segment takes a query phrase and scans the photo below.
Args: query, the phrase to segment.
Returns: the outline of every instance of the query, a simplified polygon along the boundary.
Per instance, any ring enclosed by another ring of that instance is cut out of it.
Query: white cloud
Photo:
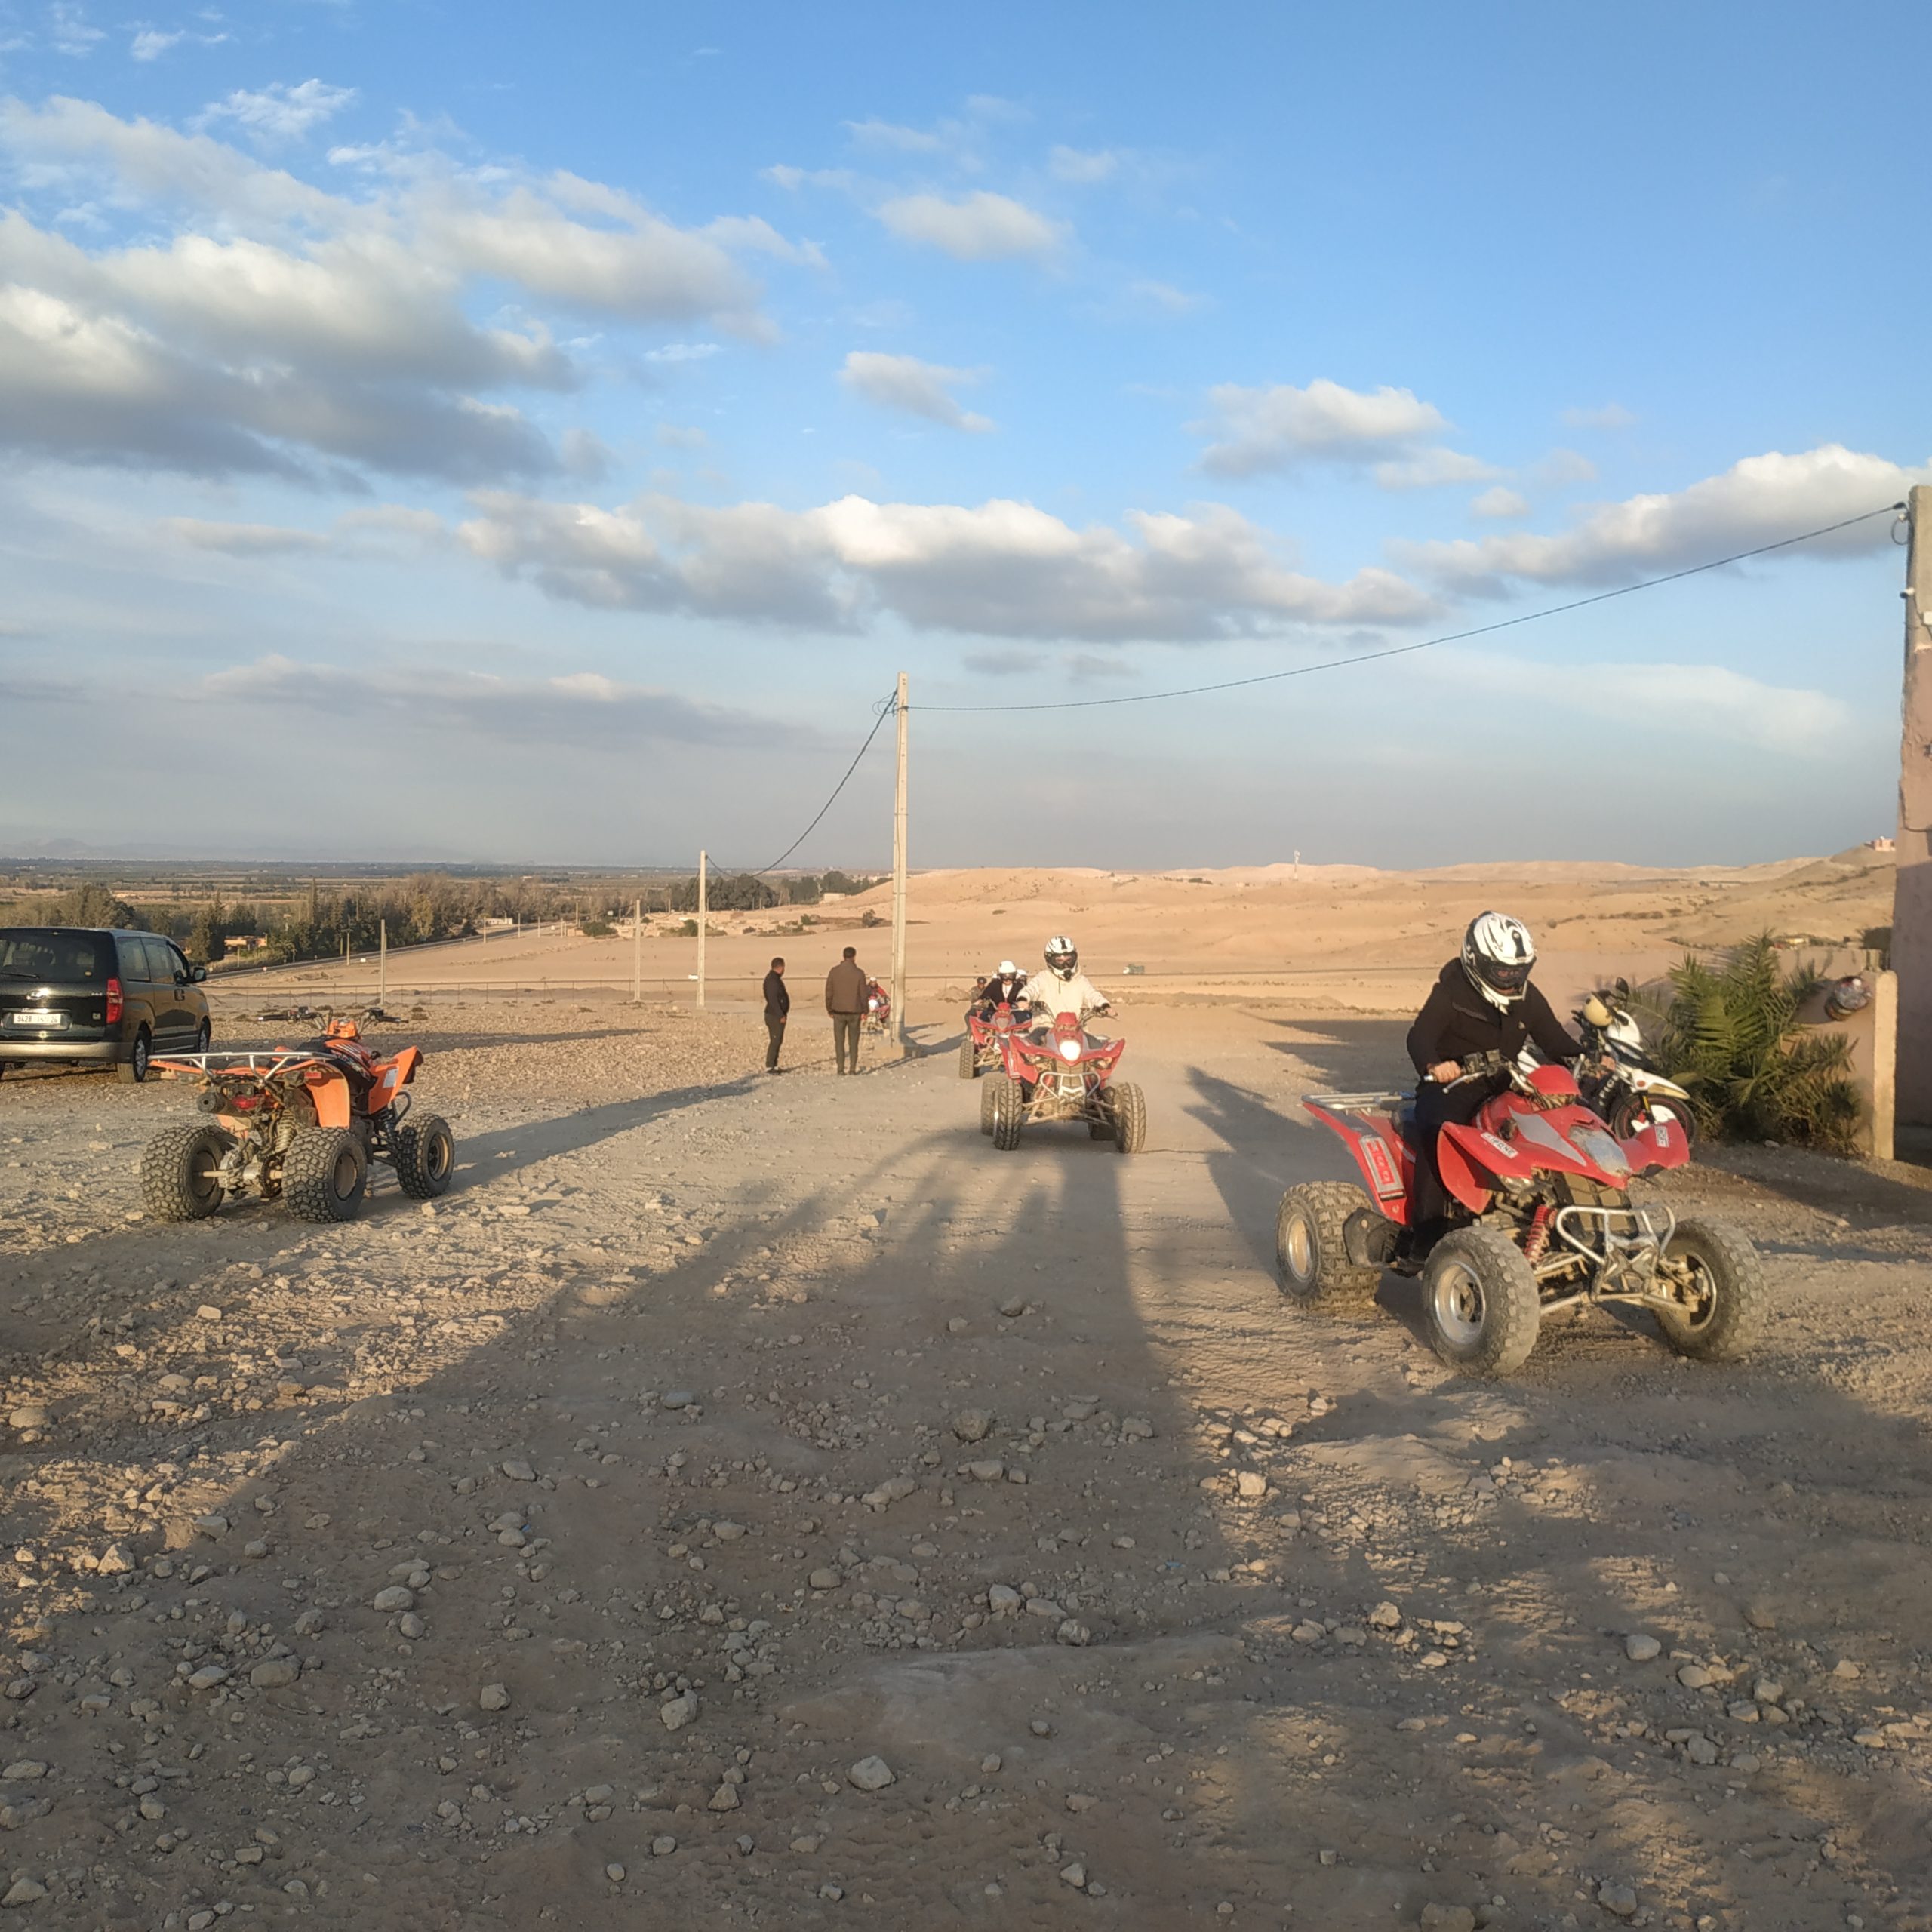
[[[315,78],[297,84],[273,83],[261,91],[238,90],[205,109],[195,125],[203,129],[219,121],[230,120],[249,133],[275,140],[297,139],[332,118],[356,99],[355,89],[331,86]]]
[[[459,171],[434,152],[389,156],[358,173],[368,189],[353,197],[317,188],[210,136],[115,116],[91,103],[55,99],[38,109],[0,100],[0,146],[65,192],[137,217],[143,242],[88,250],[17,209],[0,213],[0,443],[53,456],[218,474],[255,470],[315,475],[317,459],[476,482],[586,466],[583,437],[561,452],[496,392],[572,387],[583,374],[540,320],[492,327],[471,319],[473,307],[517,314],[543,301],[639,325],[706,321],[751,337],[771,332],[737,254],[747,251],[810,264],[817,256],[755,218],[723,217],[703,231],[675,228],[620,190],[563,173],[534,181],[506,170]],[[272,130],[328,108],[337,94],[306,83],[218,110]],[[646,352],[665,363],[712,355],[715,343],[681,341]]]
[[[1567,426],[1607,431],[1629,426],[1636,420],[1633,413],[1614,401],[1595,408],[1571,407],[1561,412],[1561,420]]]
[[[1217,386],[1208,392],[1214,417],[1192,428],[1214,438],[1201,458],[1203,469],[1223,476],[1244,477],[1285,469],[1309,459],[1358,463],[1405,451],[1448,428],[1440,411],[1407,389],[1385,386],[1373,392],[1356,392],[1327,379],[1317,379],[1303,389],[1285,384],[1255,389],[1232,384]]]
[[[1598,473],[1595,463],[1582,453],[1561,446],[1552,450],[1535,465],[1531,472],[1534,480],[1543,488],[1561,488],[1575,484],[1594,481]]]
[[[1452,681],[1462,692],[1476,688],[1598,718],[1612,715],[1651,731],[1725,740],[1782,755],[1822,758],[1841,751],[1856,734],[1855,714],[1842,700],[1822,691],[1772,685],[1721,666],[1666,663],[1546,663],[1484,653],[1444,652],[1432,655],[1428,675]]]
[[[1530,508],[1527,500],[1515,490],[1499,485],[1484,492],[1474,499],[1469,506],[1471,514],[1481,518],[1494,519],[1511,519],[1527,515]]]
[[[1374,568],[1334,584],[1295,571],[1269,535],[1223,505],[1198,506],[1187,515],[1133,512],[1124,531],[1103,524],[1076,528],[1028,503],[998,500],[976,506],[877,503],[855,495],[802,512],[755,502],[716,509],[651,496],[614,510],[491,491],[473,496],[477,515],[459,528],[458,540],[478,557],[558,598],[601,608],[665,610],[817,629],[857,629],[881,611],[921,629],[1042,640],[1188,641],[1274,634],[1297,625],[1401,623],[1428,615],[1430,600],[1394,572]]]
[[[1131,283],[1128,294],[1139,304],[1165,315],[1176,316],[1195,312],[1208,305],[1208,298],[1160,281],[1143,278]]]
[[[854,350],[847,355],[839,378],[845,387],[881,407],[898,410],[967,432],[989,432],[994,426],[989,419],[964,409],[949,391],[952,387],[981,380],[985,372],[928,363],[909,355]]]
[[[844,125],[855,142],[863,146],[911,153],[940,152],[949,144],[946,137],[941,134],[870,118],[863,122],[846,121]]]
[[[53,0],[47,11],[48,40],[57,51],[73,57],[86,57],[95,47],[105,36],[104,32],[90,25],[78,0]]]
[[[136,32],[128,48],[131,58],[139,63],[154,62],[187,37],[183,31],[167,32],[149,29]]]
[[[329,547],[329,537],[325,534],[296,528],[248,523],[216,522],[177,516],[162,520],[162,528],[167,535],[189,546],[238,557],[249,558],[323,552]]]
[[[1057,144],[1051,149],[1048,158],[1049,171],[1057,179],[1073,184],[1089,185],[1104,181],[1117,172],[1121,162],[1120,155],[1111,150],[1083,151]]]
[[[1439,446],[1425,449],[1413,457],[1376,463],[1372,472],[1377,485],[1387,490],[1400,491],[1438,487],[1454,484],[1491,481],[1504,472],[1477,458]]]
[[[371,672],[296,661],[276,654],[204,678],[201,688],[211,698],[307,714],[329,713],[373,724],[388,717],[401,719],[415,729],[475,734],[513,745],[552,744],[578,751],[634,752],[641,743],[772,746],[816,742],[816,735],[789,724],[724,707],[700,703],[660,689],[624,684],[587,671],[541,679],[513,679],[451,670]]]
[[[158,527],[165,537],[192,549],[221,554],[245,560],[307,554],[365,559],[414,555],[446,543],[450,533],[442,518],[432,510],[389,503],[345,511],[326,530],[178,517],[163,518]]]
[[[700,427],[659,423],[654,431],[655,441],[663,448],[694,450],[705,448],[709,441],[706,432]]]
[[[1877,509],[1899,499],[1914,482],[1932,481],[1932,465],[1912,471],[1880,457],[1830,444],[1795,455],[1774,452],[1746,459],[1678,492],[1644,494],[1588,509],[1573,528],[1561,534],[1500,534],[1481,539],[1394,546],[1399,558],[1449,586],[1465,589],[1495,589],[1509,579],[1549,584],[1610,585],[1704,561]],[[1802,546],[1806,555],[1847,555],[1879,546],[1889,540],[1887,521],[1877,518]]]
[[[709,342],[691,343],[678,342],[661,346],[644,352],[643,359],[648,363],[665,365],[675,365],[705,361],[721,352],[721,345]]]
[[[1049,257],[1059,251],[1069,237],[1067,226],[1005,195],[979,190],[955,199],[931,193],[909,195],[887,201],[878,211],[878,219],[899,238],[934,247],[962,262]]]

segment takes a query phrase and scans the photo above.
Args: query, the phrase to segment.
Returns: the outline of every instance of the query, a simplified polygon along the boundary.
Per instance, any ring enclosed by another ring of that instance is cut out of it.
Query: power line
[[[1676,581],[1818,538],[1906,507],[1900,502],[1773,542],[1638,582],[1451,634],[1253,676],[1176,689],[1085,699],[1007,704],[918,705],[912,708],[919,711],[956,713],[1018,712],[1095,708],[1158,701],[1245,688],[1405,655],[1506,630]]]
[[[779,857],[753,876],[761,878],[776,869],[805,840],[829,811],[850,780],[888,716],[891,715],[897,701],[895,697],[884,700],[875,718],[875,723],[830,795],[807,826]]]

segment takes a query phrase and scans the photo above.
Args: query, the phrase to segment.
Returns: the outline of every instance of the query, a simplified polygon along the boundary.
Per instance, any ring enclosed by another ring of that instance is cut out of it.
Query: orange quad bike
[[[155,1220],[179,1223],[213,1214],[229,1196],[251,1192],[266,1199],[282,1198],[296,1217],[318,1223],[345,1223],[359,1212],[372,1158],[389,1161],[405,1195],[423,1201],[446,1193],[454,1173],[454,1140],[448,1123],[438,1115],[412,1113],[411,1086],[423,1056],[414,1046],[379,1059],[350,1020],[328,1020],[323,1036],[300,1048],[207,1052],[154,1059],[155,1072],[198,1082],[198,1109],[210,1119],[165,1129],[144,1150],[140,1175],[146,1209]]]

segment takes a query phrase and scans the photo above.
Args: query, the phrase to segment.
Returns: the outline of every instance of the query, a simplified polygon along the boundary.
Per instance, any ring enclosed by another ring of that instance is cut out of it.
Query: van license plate
[[[9,1013],[6,1018],[9,1025],[44,1030],[65,1029],[68,1023],[68,1016],[63,1013],[24,1011]]]

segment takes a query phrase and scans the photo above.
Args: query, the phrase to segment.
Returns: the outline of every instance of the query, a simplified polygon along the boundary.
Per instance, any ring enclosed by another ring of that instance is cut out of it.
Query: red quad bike
[[[977,1078],[981,1072],[1004,1065],[1005,1037],[1017,1026],[1024,1027],[1027,1022],[1017,1017],[1011,1004],[1002,1001],[996,1004],[989,1017],[981,1017],[981,1001],[968,1008],[966,1015],[967,1036],[961,1044],[958,1077],[967,1081]]]
[[[1469,1218],[1438,1239],[1420,1269],[1426,1321],[1432,1348],[1450,1365],[1472,1376],[1500,1377],[1518,1369],[1532,1352],[1543,1315],[1580,1303],[1617,1303],[1650,1310],[1670,1347],[1684,1356],[1715,1361],[1738,1358],[1752,1346],[1762,1320],[1764,1291],[1758,1255],[1746,1237],[1722,1223],[1677,1219],[1665,1204],[1629,1198],[1632,1180],[1687,1164],[1690,1147],[1680,1123],[1660,1113],[1622,1141],[1582,1100],[1574,1075],[1563,1066],[1540,1066],[1527,1075],[1512,1068],[1512,1088],[1486,1101],[1474,1123],[1441,1128],[1437,1158],[1445,1190]],[[1412,1096],[1386,1093],[1308,1096],[1304,1106],[1349,1146],[1367,1186],[1322,1181],[1291,1188],[1278,1211],[1278,1258],[1284,1291],[1309,1309],[1370,1300],[1410,1218],[1416,1171]]]
[[[414,1046],[383,1059],[364,1043],[352,1020],[330,1020],[322,1037],[302,1047],[205,1053],[154,1060],[155,1070],[198,1081],[198,1109],[211,1119],[164,1130],[145,1149],[140,1171],[146,1209],[158,1221],[186,1222],[213,1214],[229,1195],[251,1191],[266,1198],[282,1198],[296,1217],[323,1223],[349,1221],[360,1210],[371,1158],[389,1161],[405,1195],[422,1201],[445,1195],[454,1174],[454,1140],[447,1121],[435,1114],[412,1115],[410,1088],[423,1056]]]
[[[1079,1020],[1070,1014],[1056,1017],[1047,1040],[1038,1043],[1015,1027],[1005,1035],[1004,1070],[986,1083],[983,1110],[990,1115],[989,1130],[995,1147],[1004,1151],[1017,1148],[1023,1125],[1029,1121],[1084,1120],[1094,1140],[1112,1140],[1121,1154],[1141,1152],[1146,1140],[1146,1110],[1143,1095],[1138,1085],[1112,1080],[1126,1041],[1119,1038],[1099,1044],[1088,1037]]]

